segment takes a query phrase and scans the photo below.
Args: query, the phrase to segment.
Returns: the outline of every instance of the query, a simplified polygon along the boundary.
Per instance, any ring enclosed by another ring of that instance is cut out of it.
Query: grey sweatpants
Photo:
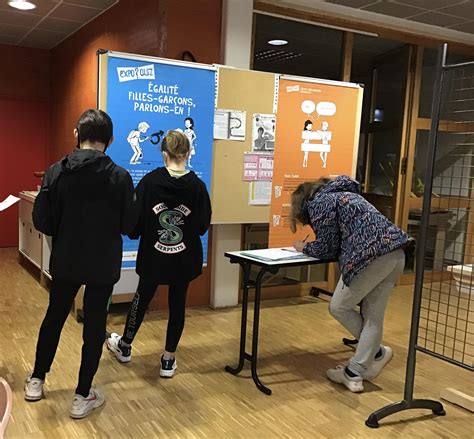
[[[382,339],[384,315],[390,293],[404,268],[405,258],[404,251],[399,249],[376,259],[362,271],[356,275],[349,286],[345,286],[341,278],[338,283],[330,303],[329,308],[331,315],[342,324],[353,336],[359,340],[355,354],[349,362],[349,368],[352,372],[363,375],[379,350]],[[355,308],[358,303],[362,303],[360,314]]]

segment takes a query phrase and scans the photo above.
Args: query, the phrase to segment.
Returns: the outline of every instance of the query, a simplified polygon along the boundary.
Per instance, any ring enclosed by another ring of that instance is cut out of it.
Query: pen
[[[308,233],[305,238],[304,238],[302,242],[306,242],[307,238],[308,239],[310,235],[310,233]]]

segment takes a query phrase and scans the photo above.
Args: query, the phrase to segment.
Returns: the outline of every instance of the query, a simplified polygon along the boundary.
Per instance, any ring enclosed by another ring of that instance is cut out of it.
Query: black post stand
[[[429,409],[436,415],[442,416],[446,414],[442,404],[438,401],[421,399],[413,399],[417,344],[424,275],[424,266],[429,225],[434,164],[441,103],[441,91],[447,51],[447,45],[443,44],[438,50],[438,61],[434,91],[432,106],[431,125],[427,155],[427,160],[425,178],[425,187],[423,201],[423,207],[420,228],[420,236],[417,247],[416,264],[416,273],[412,314],[409,347],[407,360],[404,399],[399,402],[388,405],[372,413],[365,422],[366,426],[373,428],[377,428],[381,419],[404,410],[413,409]]]

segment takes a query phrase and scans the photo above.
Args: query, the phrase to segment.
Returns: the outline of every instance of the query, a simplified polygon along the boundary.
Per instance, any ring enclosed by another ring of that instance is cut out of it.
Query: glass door
[[[404,46],[377,57],[374,62],[373,69],[371,113],[367,133],[367,150],[365,164],[365,181],[364,190],[366,198],[395,223],[399,223],[400,215],[400,200],[404,191],[404,182],[401,177],[406,171],[405,145],[407,136],[410,102],[412,98],[411,87],[412,63],[413,51],[411,46]]]

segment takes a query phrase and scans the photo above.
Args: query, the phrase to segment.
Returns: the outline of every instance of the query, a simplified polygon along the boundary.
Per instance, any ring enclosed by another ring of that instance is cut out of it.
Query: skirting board
[[[447,388],[441,392],[441,398],[451,403],[462,407],[474,413],[474,396],[469,395],[458,390],[451,388]]]

